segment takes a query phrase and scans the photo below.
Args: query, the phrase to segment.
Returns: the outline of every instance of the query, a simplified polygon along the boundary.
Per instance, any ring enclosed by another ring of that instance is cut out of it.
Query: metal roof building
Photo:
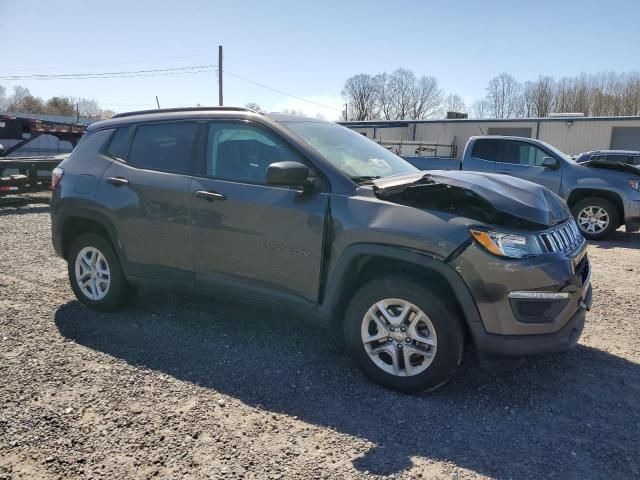
[[[512,135],[539,139],[551,144],[568,154],[574,155],[591,150],[613,149],[640,150],[640,116],[626,117],[585,117],[568,115],[544,118],[510,119],[462,119],[383,121],[341,122],[345,126],[359,132],[404,156],[418,155],[460,158],[469,137],[480,135]]]

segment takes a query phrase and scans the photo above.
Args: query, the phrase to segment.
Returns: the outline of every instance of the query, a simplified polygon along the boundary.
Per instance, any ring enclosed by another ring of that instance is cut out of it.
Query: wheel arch
[[[611,202],[616,208],[618,212],[620,224],[623,224],[625,216],[624,211],[624,204],[621,196],[616,192],[607,190],[588,188],[579,188],[572,190],[567,200],[567,204],[571,209],[578,202],[586,198],[594,197],[597,198],[602,198]]]
[[[395,274],[404,274],[414,276],[431,283],[431,287],[461,313],[466,322],[481,322],[479,313],[467,286],[457,272],[445,262],[418,251],[400,247],[374,244],[356,244],[346,249],[340,257],[328,278],[327,286],[323,300],[318,309],[319,315],[326,324],[334,325],[343,321],[346,306],[358,288],[368,280],[378,275]]]
[[[60,244],[63,258],[67,259],[69,249],[75,238],[85,233],[95,233],[110,241],[121,262],[122,260],[122,254],[118,246],[117,241],[116,231],[111,221],[104,215],[100,213],[78,208],[67,208],[61,221],[60,236],[61,234]]]

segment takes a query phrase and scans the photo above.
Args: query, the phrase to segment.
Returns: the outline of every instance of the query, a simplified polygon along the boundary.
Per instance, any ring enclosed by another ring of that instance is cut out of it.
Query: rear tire
[[[71,286],[76,297],[79,301],[96,310],[103,311],[113,311],[122,307],[130,298],[134,292],[133,288],[127,282],[116,254],[110,242],[100,235],[93,233],[87,233],[78,237],[71,245],[68,257],[68,273]]]
[[[606,238],[618,228],[620,224],[619,212],[615,205],[610,201],[603,198],[595,197],[590,197],[581,200],[574,204],[571,210],[581,232],[585,238],[593,240],[601,240]]]
[[[347,347],[354,362],[371,380],[387,388],[404,392],[432,391],[445,384],[453,375],[461,363],[464,345],[464,338],[460,314],[437,297],[434,293],[424,286],[425,280],[416,277],[391,275],[365,283],[357,292],[350,303],[345,314],[344,331]]]

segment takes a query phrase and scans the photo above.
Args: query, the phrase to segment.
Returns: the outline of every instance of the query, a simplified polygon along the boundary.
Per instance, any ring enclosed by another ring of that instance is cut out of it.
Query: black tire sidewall
[[[578,225],[579,230],[585,238],[595,240],[600,240],[605,238],[618,228],[620,222],[619,213],[617,209],[613,203],[606,199],[595,197],[590,197],[578,201],[571,209],[572,214]],[[609,216],[609,224],[606,229],[599,233],[595,234],[584,232],[580,227],[578,221],[578,215],[584,208],[590,206],[596,206],[605,209]]]
[[[99,235],[92,233],[86,233],[77,238],[72,244],[69,250],[68,259],[68,273],[71,286],[74,293],[77,299],[84,304],[94,309],[101,311],[112,311],[121,307],[126,300],[127,287],[127,283],[121,268],[120,263],[110,242]],[[110,272],[110,282],[109,289],[105,297],[99,300],[94,300],[90,299],[84,295],[77,283],[75,268],[75,264],[78,253],[84,248],[89,246],[97,248],[104,256],[108,264]]]
[[[368,283],[359,289],[348,306],[344,322],[344,331],[347,347],[352,358],[357,365],[369,378],[385,387],[409,393],[436,389],[448,381],[461,363],[464,341],[460,315],[428,289],[421,285],[421,279],[402,276],[388,276]],[[399,298],[410,302],[422,309],[429,317],[435,328],[437,337],[437,350],[434,360],[425,371],[415,376],[403,377],[392,375],[382,370],[371,360],[364,347],[361,337],[361,323],[367,310],[376,302],[385,298]]]

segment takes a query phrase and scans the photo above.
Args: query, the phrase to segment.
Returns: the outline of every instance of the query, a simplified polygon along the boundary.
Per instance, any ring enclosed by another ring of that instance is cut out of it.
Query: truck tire
[[[75,239],[70,248],[68,258],[68,273],[71,286],[76,297],[79,301],[96,310],[103,311],[113,311],[122,307],[131,296],[134,291],[127,282],[116,254],[109,240],[95,233],[86,233]]]
[[[576,221],[581,232],[585,238],[593,240],[601,240],[607,237],[619,227],[620,223],[619,213],[616,207],[613,203],[606,199],[598,197],[589,197],[576,202],[571,209],[572,214]]]
[[[423,285],[424,281],[416,277],[396,275],[390,275],[366,283],[355,294],[346,311],[344,323],[344,333],[348,350],[356,365],[373,381],[387,388],[404,392],[432,391],[445,384],[453,375],[461,363],[464,345],[464,338],[460,314],[449,306]]]

